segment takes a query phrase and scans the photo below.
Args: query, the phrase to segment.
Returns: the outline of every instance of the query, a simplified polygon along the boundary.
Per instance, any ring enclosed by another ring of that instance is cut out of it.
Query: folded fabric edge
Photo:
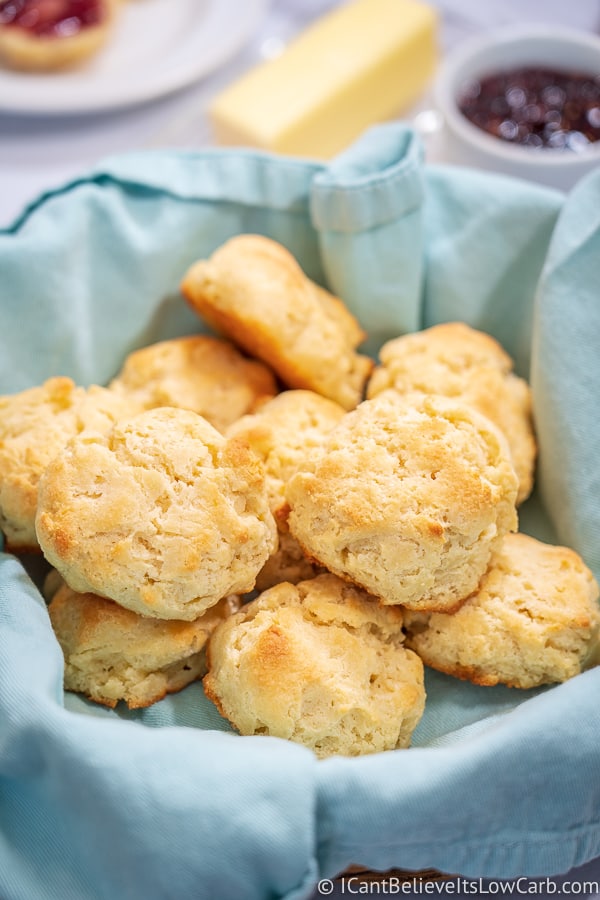
[[[325,858],[322,852],[322,877],[334,878],[354,864],[380,872],[398,868],[414,872],[429,869],[470,878],[499,879],[516,878],[522,876],[534,878],[561,875],[600,856],[600,822],[574,829],[576,833],[557,833],[533,835],[529,832],[512,832],[509,838],[499,835],[480,840],[464,840],[448,841],[433,839],[431,843],[419,843],[404,842],[401,847],[396,844],[365,848],[360,842],[343,844],[338,843]]]
[[[202,151],[166,150],[151,150],[125,153],[106,157],[87,173],[46,191],[30,202],[12,224],[0,230],[0,234],[17,234],[36,212],[52,199],[70,193],[87,184],[107,185],[112,183],[123,188],[151,190],[184,200],[218,201],[302,212],[306,210],[310,182],[315,172],[322,168],[322,164],[306,160],[282,157],[266,152],[240,149],[224,150],[210,148]],[[269,178],[264,177],[267,166],[269,170]]]
[[[420,139],[412,129],[401,123],[392,123],[371,128],[352,146],[330,162],[328,166],[314,175],[310,207],[312,222],[316,230],[352,233],[369,230],[397,220],[421,206],[424,198],[423,168],[424,152]]]
[[[107,185],[112,183],[126,189],[149,190],[184,200],[227,202],[306,214],[312,202],[316,227],[334,227],[326,223],[319,224],[320,218],[335,219],[340,230],[361,230],[399,216],[422,201],[422,186],[417,174],[423,154],[420,142],[412,130],[399,122],[370,130],[352,146],[326,165],[309,159],[286,157],[271,152],[241,148],[211,148],[195,151],[174,149],[138,151],[110,156],[100,161],[91,171],[41,194],[29,204],[10,226],[0,229],[0,235],[17,234],[38,210],[54,198],[70,193],[87,184]],[[326,207],[332,203],[331,193],[340,194],[363,194],[350,201],[350,208],[365,206],[364,191],[370,195],[368,206],[357,218],[356,210],[348,217],[346,208],[327,214]],[[401,191],[394,188],[393,181],[401,181]]]
[[[30,860],[31,876],[45,856],[62,856],[67,845],[91,881],[105,890],[140,858],[149,859],[144,871],[138,871],[139,893],[130,896],[148,896],[154,879],[159,888],[171,883],[181,886],[183,896],[192,891],[199,876],[223,900],[242,895],[258,900],[264,895],[297,898],[308,896],[317,876],[316,849],[316,760],[306,748],[268,737],[240,740],[232,734],[181,727],[149,728],[139,723],[90,717],[65,710],[62,701],[62,658],[57,643],[50,639],[50,625],[41,597],[18,560],[3,553],[0,602],[0,779],[11,792],[3,811],[3,825],[13,837],[15,856]],[[17,862],[0,872],[0,895],[4,878],[20,883]],[[50,873],[45,897],[58,897],[59,880]],[[110,896],[93,887],[81,897]],[[112,861],[103,875],[103,859]],[[225,872],[216,859],[227,860]],[[155,853],[159,841],[165,856]],[[57,809],[61,810],[60,824],[55,821]],[[200,844],[204,851],[192,852]]]
[[[591,670],[528,700],[460,746],[425,747],[355,760],[334,758],[321,762],[318,772],[319,857],[323,871],[330,875],[356,863],[377,869],[434,867],[444,871],[459,871],[484,877],[507,877],[513,875],[551,875],[592,859],[600,853],[600,785],[595,777],[598,767],[591,748],[597,744],[596,689],[599,683],[600,670]],[[518,855],[505,851],[508,844],[519,846]],[[470,848],[456,861],[458,848]]]

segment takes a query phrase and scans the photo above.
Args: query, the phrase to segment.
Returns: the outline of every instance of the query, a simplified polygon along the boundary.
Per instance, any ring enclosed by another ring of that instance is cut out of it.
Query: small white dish
[[[202,78],[228,61],[250,37],[266,9],[267,0],[182,0],[137,0],[123,5],[115,30],[105,47],[86,64],[64,71],[39,74],[18,72],[0,66],[0,110],[8,112],[51,115],[93,113],[127,107],[174,92]]]
[[[539,25],[524,25],[490,31],[460,44],[441,64],[433,86],[433,101],[443,120],[441,135],[437,136],[438,148],[437,155],[446,162],[498,172],[535,181],[567,192],[583,175],[600,166],[600,141],[590,143],[584,150],[577,152],[546,148],[532,148],[507,142],[487,133],[470,122],[460,110],[457,101],[462,85],[474,79],[523,66],[542,67],[551,69],[600,75],[600,37],[576,30]]]

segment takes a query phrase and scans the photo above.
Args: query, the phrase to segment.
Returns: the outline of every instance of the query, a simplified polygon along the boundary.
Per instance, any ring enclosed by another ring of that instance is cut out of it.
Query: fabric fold
[[[423,199],[422,166],[424,154],[420,141],[410,129],[387,125],[381,125],[368,130],[360,140],[313,177],[310,206],[313,225],[319,231],[359,232],[379,227],[397,220],[420,206]]]
[[[318,232],[325,275],[332,290],[341,296],[358,315],[368,333],[365,349],[373,355],[387,337],[416,330],[420,326],[423,267],[425,252],[423,237],[423,206],[424,200],[423,149],[417,136],[408,128],[396,125],[383,125],[371,129],[351,148],[314,176],[310,205],[312,221]]]
[[[431,166],[427,171],[427,198],[424,215],[426,256],[422,328],[457,319],[494,335],[514,358],[516,371],[525,378],[529,376],[533,305],[538,283],[558,215],[564,202],[564,195],[556,191],[500,175],[444,166]]]
[[[600,721],[596,700],[600,686],[600,668],[569,682],[538,694],[449,745],[436,747],[413,747],[408,754],[397,752],[355,760],[332,759],[323,762],[318,770],[319,858],[325,876],[344,869],[352,862],[382,871],[395,866],[408,869],[433,868],[470,877],[490,875],[538,875],[561,872],[600,854],[600,759],[588,750],[597,737]]]
[[[181,727],[152,728],[113,717],[98,718],[66,712],[62,704],[62,656],[38,593],[15,560],[5,555],[0,564],[2,591],[0,611],[1,646],[0,699],[13,713],[0,719],[0,896],[9,900],[53,900],[57,898],[157,898],[184,896],[261,898],[288,894],[315,878],[315,759],[305,748],[273,739],[249,739],[242,745],[235,735]]]
[[[564,205],[554,233],[536,296],[532,375],[536,424],[541,447],[538,474],[541,495],[556,525],[559,539],[568,545],[577,547],[596,574],[600,575],[600,474],[598,466],[598,450],[600,446],[600,293],[600,170],[586,177],[575,189]]]

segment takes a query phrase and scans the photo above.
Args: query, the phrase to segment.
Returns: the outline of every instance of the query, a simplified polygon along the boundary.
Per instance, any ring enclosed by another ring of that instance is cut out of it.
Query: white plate
[[[17,73],[0,67],[0,110],[15,112],[53,114],[95,112],[129,106],[173,92],[201,78],[225,63],[250,36],[266,8],[266,0],[130,0],[123,4],[114,32],[103,49],[86,64],[65,72],[42,74]]]

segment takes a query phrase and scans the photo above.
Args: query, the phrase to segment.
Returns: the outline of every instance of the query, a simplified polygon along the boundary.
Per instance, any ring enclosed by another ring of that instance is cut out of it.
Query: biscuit
[[[453,322],[435,326],[421,332],[406,335],[386,343],[380,350],[381,365],[375,369],[367,387],[367,397],[372,398],[382,391],[392,388],[403,394],[417,391],[462,399],[490,419],[505,434],[519,481],[518,504],[526,499],[532,490],[536,451],[536,444],[533,430],[531,392],[526,382],[512,372],[512,360],[495,339],[460,322]]]
[[[307,278],[295,260],[283,246],[267,238],[256,235],[243,235],[230,239],[207,260],[196,263],[187,271],[180,288],[190,304],[212,327],[228,336],[250,354],[266,362],[288,387],[312,390],[337,402],[346,409],[354,408],[362,398],[364,385],[373,365],[371,359],[356,353],[355,349],[364,338],[361,328],[342,302]]]
[[[21,9],[22,4],[15,3],[2,5],[14,8],[16,15],[20,13],[28,17],[38,29],[32,30],[30,26],[19,27],[18,18],[14,20],[10,9],[0,19],[0,58],[7,64],[16,69],[35,72],[51,71],[70,67],[80,63],[96,53],[106,42],[112,32],[121,0],[98,0],[98,15],[92,19],[86,18],[90,11],[84,10],[82,14],[84,25],[81,29],[72,29],[68,13],[60,18],[62,3],[38,3],[29,11]],[[48,9],[47,23],[40,22],[39,17],[44,8]],[[56,22],[51,21],[56,14]]]
[[[423,712],[425,699],[422,662],[417,655],[403,648],[402,610],[383,606],[367,594],[329,574],[294,585],[282,583],[265,592],[217,628],[210,639],[208,651],[209,671],[203,682],[206,694],[243,735],[266,734],[305,744],[320,757],[335,755],[353,756],[408,746],[413,732]]]
[[[326,435],[345,415],[344,408],[312,391],[288,390],[267,402],[255,414],[242,417],[228,429],[227,435],[243,438],[262,461],[265,469],[266,483],[271,509],[278,523],[280,545],[257,576],[256,589],[262,591],[282,581],[298,582],[313,577],[323,570],[307,559],[294,537],[289,534],[282,509],[285,505],[285,490],[287,482],[302,464],[303,460],[321,446]]]
[[[410,608],[447,611],[456,607],[475,589],[504,533],[517,527],[515,504],[517,481],[505,439],[498,429],[487,419],[468,406],[445,398],[415,394],[405,398],[391,390],[363,403],[330,432],[321,450],[288,482],[289,528],[308,556],[336,574],[358,584],[387,604],[401,604]]]
[[[512,687],[529,688],[567,680],[598,661],[600,614],[598,585],[578,554],[571,549],[548,545],[522,534],[506,536],[476,592],[452,615],[437,613],[406,613],[407,645],[416,651],[427,665],[453,676],[482,685],[505,684]]]
[[[196,335],[159,342],[131,353],[126,359],[122,370],[110,384],[110,389],[133,394],[142,409],[170,406],[189,409],[201,415],[222,433],[233,422],[253,410],[265,400],[274,397],[278,391],[275,378],[268,368],[258,361],[246,358],[229,342],[205,335]]]
[[[115,426],[108,434],[75,437],[47,468],[41,480],[36,529],[44,555],[75,591],[100,594],[140,614],[169,619],[193,620],[227,594],[250,591],[263,564],[276,547],[276,526],[268,506],[262,464],[243,442],[226,439],[203,418],[188,410],[162,408],[142,413]]]
[[[278,548],[269,558],[259,573],[256,580],[255,589],[260,592],[264,591],[282,582],[289,582],[293,584],[313,578],[328,571],[323,567],[308,558],[297,541],[284,525],[278,522]]]
[[[204,645],[217,624],[239,608],[239,598],[227,597],[192,622],[164,621],[141,616],[111,601],[90,593],[77,593],[64,584],[55,594],[49,606],[50,621],[65,658],[64,685],[66,690],[82,693],[95,702],[114,708],[119,700],[124,700],[130,709],[146,707],[202,677],[206,671]]]
[[[55,568],[50,568],[43,581],[41,592],[47,604],[50,603],[56,594],[65,584],[64,580]]]
[[[227,430],[227,437],[238,437],[244,439],[259,457],[264,465],[267,489],[272,510],[275,514],[285,503],[285,486],[301,465],[304,459],[321,446],[326,436],[344,417],[345,411],[340,405],[309,390],[288,390],[267,402],[254,414],[242,417]]]
[[[7,548],[18,553],[38,549],[35,526],[39,480],[47,465],[72,437],[86,430],[107,432],[117,420],[139,411],[133,400],[113,393],[99,386],[79,387],[68,377],[53,377],[41,385],[19,393],[0,397],[0,527],[6,538]]]

